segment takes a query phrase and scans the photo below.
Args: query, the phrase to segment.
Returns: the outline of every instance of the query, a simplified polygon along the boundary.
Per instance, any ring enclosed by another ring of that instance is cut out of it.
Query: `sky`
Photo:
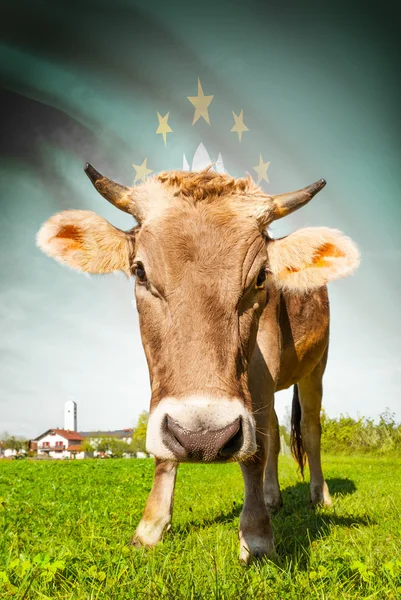
[[[401,284],[400,197],[399,35],[392,2],[373,7],[357,2],[229,1],[193,3],[120,0],[41,1],[5,0],[0,31],[0,430],[32,438],[50,427],[63,426],[64,401],[77,401],[79,430],[110,429],[134,426],[139,413],[149,407],[149,378],[141,343],[132,282],[121,275],[85,276],[64,268],[41,253],[35,246],[35,234],[46,219],[62,209],[93,209],[118,227],[130,229],[134,222],[98,195],[82,171],[85,161],[122,184],[133,185],[135,168],[144,162],[155,172],[182,167],[184,153],[190,165],[200,142],[214,161],[221,152],[226,170],[234,176],[252,175],[261,155],[270,164],[262,188],[271,194],[298,189],[324,176],[329,184],[306,208],[273,225],[272,234],[278,237],[305,226],[326,226],[340,229],[355,240],[362,253],[362,265],[353,277],[330,284],[331,332],[329,361],[324,381],[324,408],[331,417],[344,413],[376,417],[388,407],[401,421],[401,321],[399,314]],[[193,125],[194,108],[187,96],[197,96],[199,77],[205,95],[214,95],[209,107],[210,125],[202,117]],[[283,419],[292,391],[277,394],[277,413]],[[247,129],[240,142],[232,127],[241,110]],[[158,129],[157,111],[163,117],[169,112],[166,146]]]

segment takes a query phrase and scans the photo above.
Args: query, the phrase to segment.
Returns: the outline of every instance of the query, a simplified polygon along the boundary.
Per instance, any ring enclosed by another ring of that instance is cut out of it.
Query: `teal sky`
[[[133,283],[122,276],[85,277],[56,264],[36,250],[34,237],[42,222],[59,210],[74,208],[93,209],[119,227],[130,229],[133,221],[97,195],[81,169],[86,161],[122,183],[132,184],[135,173],[132,165],[146,161],[153,171],[182,167],[183,152],[190,161],[201,141],[214,161],[221,151],[227,172],[240,177],[258,163],[260,153],[270,165],[264,190],[275,193],[302,187],[324,176],[329,185],[308,207],[273,226],[272,235],[280,237],[302,226],[323,225],[343,230],[360,245],[363,264],[353,277],[330,285],[332,324],[330,357],[325,379],[324,407],[331,416],[344,412],[375,417],[388,406],[401,420],[401,322],[399,311],[401,285],[400,198],[400,107],[398,33],[391,3],[376,8],[350,3],[232,2],[174,3],[91,0],[64,2],[7,0],[0,28],[1,129],[0,134],[0,276],[0,429],[31,437],[49,427],[61,425],[65,399],[77,400],[80,430],[129,427],[149,404],[148,377],[133,299]],[[196,95],[199,76],[205,95],[215,95],[209,108],[210,126],[201,119],[192,126],[194,109],[186,97]],[[243,110],[246,127],[241,144],[230,130],[234,123],[232,113]],[[157,112],[170,115],[166,148],[157,130]],[[280,416],[291,400],[289,391],[276,398]]]

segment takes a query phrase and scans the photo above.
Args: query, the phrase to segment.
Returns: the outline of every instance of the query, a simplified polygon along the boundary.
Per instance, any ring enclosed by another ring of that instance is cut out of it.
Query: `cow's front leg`
[[[155,546],[162,538],[163,534],[170,524],[172,517],[173,502],[175,483],[178,463],[171,461],[163,461],[156,459],[155,473],[153,485],[145,507],[143,516],[131,540],[131,545],[142,546]]]
[[[258,452],[250,459],[246,462],[241,464],[241,468],[244,480],[245,488],[245,496],[243,509],[240,518],[239,539],[240,537],[240,560],[247,565],[252,557],[257,557],[268,556],[274,554],[274,543],[272,526],[270,516],[264,500],[263,483],[266,458],[266,449],[259,447]]]

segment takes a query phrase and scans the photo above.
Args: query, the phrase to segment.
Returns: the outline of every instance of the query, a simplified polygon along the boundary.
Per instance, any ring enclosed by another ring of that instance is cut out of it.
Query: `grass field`
[[[152,482],[153,464],[151,460],[72,461],[68,462],[0,461],[0,598],[114,599],[161,598],[276,599],[401,598],[401,460],[337,456],[324,458],[325,473],[335,502],[332,509],[311,510],[307,504],[308,486],[299,482],[293,460],[281,458],[280,469],[285,508],[273,518],[278,555],[274,562],[264,560],[245,568],[238,561],[237,529],[242,502],[242,479],[238,465],[182,465],[179,470],[172,531],[167,534],[162,544],[152,550],[137,550],[127,545],[140,516]]]

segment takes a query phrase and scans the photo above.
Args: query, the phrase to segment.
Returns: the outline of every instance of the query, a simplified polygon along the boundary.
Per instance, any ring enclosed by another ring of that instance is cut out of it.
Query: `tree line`
[[[396,423],[395,414],[387,408],[384,412],[380,414],[378,422],[363,416],[354,419],[347,415],[341,415],[337,418],[329,418],[323,410],[321,415],[322,435],[322,450],[327,453],[372,453],[381,455],[390,454],[397,454],[401,455],[401,423]]]
[[[401,455],[401,424],[396,421],[395,415],[387,407],[384,412],[380,414],[378,420],[362,416],[355,418],[342,414],[338,417],[334,418],[329,417],[323,409],[321,412],[321,445],[322,451],[328,454],[342,453],[346,454],[369,453],[379,455]],[[283,422],[280,426],[280,441],[289,449],[290,445],[291,417],[288,407]]]

